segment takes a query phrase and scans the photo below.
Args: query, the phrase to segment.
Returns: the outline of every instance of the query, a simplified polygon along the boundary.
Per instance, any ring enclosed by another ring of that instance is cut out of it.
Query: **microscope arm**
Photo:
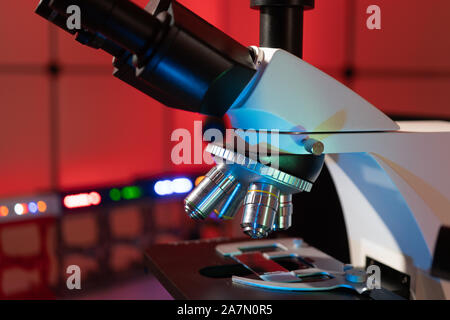
[[[320,141],[323,145],[323,152],[326,156],[325,161],[334,181],[343,210],[349,242],[351,259],[354,265],[365,266],[367,256],[395,269],[411,276],[413,293],[416,298],[430,297],[430,291],[437,298],[450,297],[450,282],[443,279],[434,278],[431,271],[439,232],[442,227],[450,226],[450,178],[448,174],[450,151],[446,144],[450,139],[450,123],[441,121],[403,122],[396,123],[355,93],[319,70],[284,51],[276,49],[259,48],[259,59],[262,63],[254,79],[228,112],[233,126],[239,128],[262,130],[281,130],[270,133],[262,132],[254,139],[258,145],[268,145],[270,150],[285,154],[310,155],[305,145],[306,140]],[[251,144],[251,137],[242,133],[241,138]]]
[[[299,58],[281,49],[263,48],[254,48],[258,69],[253,79],[234,103],[228,112],[233,127],[243,129],[266,130],[278,130],[282,132],[300,133],[305,132],[330,132],[391,131],[398,130],[398,125],[379,110],[350,89],[330,76]]]
[[[432,298],[437,299],[450,298],[450,279],[436,272],[434,265],[438,263],[437,246],[448,247],[448,243],[438,244],[440,231],[450,226],[450,182],[448,172],[448,164],[450,160],[450,150],[442,144],[450,139],[450,126],[448,122],[399,122],[400,130],[396,132],[345,134],[337,134],[327,138],[331,153],[326,156],[326,163],[335,184],[344,215],[352,264],[360,266],[366,265],[368,259],[372,259],[403,273],[411,276],[411,292],[416,299]]]

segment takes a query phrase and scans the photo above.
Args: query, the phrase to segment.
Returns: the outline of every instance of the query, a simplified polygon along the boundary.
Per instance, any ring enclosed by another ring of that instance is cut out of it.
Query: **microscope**
[[[255,273],[257,278],[232,275],[233,282],[252,287],[286,291],[324,291],[341,287],[353,289],[360,294],[373,289],[369,282],[370,275],[362,268],[368,259],[404,276],[402,281],[408,282],[411,297],[417,299],[450,299],[450,178],[448,173],[450,126],[446,121],[395,122],[357,94],[330,76],[302,60],[302,35],[303,11],[314,8],[314,0],[251,0],[251,7],[260,10],[261,45],[246,48],[174,0],[151,0],[145,10],[126,0],[41,0],[35,12],[75,37],[77,41],[92,48],[104,50],[113,56],[114,76],[169,107],[217,117],[228,116],[235,133],[223,143],[211,142],[206,149],[214,158],[217,164],[185,200],[185,211],[192,219],[203,220],[213,214],[224,220],[234,219],[242,209],[241,228],[252,239],[263,239],[276,232],[290,228],[294,212],[303,208],[293,208],[292,194],[311,191],[324,165],[328,168],[337,191],[344,215],[352,265],[346,265],[297,239],[268,239],[216,245],[216,253],[234,259],[249,269],[258,261],[268,268]],[[80,7],[82,28],[71,30],[67,24],[69,5]],[[302,266],[291,270],[275,265],[274,261],[287,256],[301,258]],[[321,281],[305,281],[313,275],[321,277]],[[322,201],[327,201],[327,194],[322,194]],[[256,253],[258,247],[266,249]]]

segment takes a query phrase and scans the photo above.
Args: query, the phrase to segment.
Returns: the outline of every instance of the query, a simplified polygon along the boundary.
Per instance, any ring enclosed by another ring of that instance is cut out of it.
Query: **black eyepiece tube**
[[[224,115],[237,99],[256,73],[256,68],[250,50],[201,18],[174,0],[151,0],[145,10],[127,0],[42,0],[38,13],[50,22],[54,15],[58,16],[58,25],[62,28],[67,28],[65,22],[76,5],[79,9],[82,30],[70,33],[77,34],[76,40],[85,45],[108,52],[116,58],[114,64],[116,77],[170,107],[220,117]]]
[[[67,17],[52,9],[49,5],[49,4],[51,0],[41,0],[37,7],[35,11],[38,15],[49,21],[55,25],[59,27],[65,31],[71,34],[75,34],[78,30],[69,30],[66,25]]]
[[[298,7],[260,7],[260,44],[262,47],[281,48],[299,57],[302,57],[303,50],[302,46],[303,24],[303,9]]]
[[[172,1],[170,13],[173,23],[159,42],[159,47],[136,60],[137,70],[137,76],[166,94],[169,99],[165,99],[163,103],[168,106],[218,117],[222,117],[228,110],[254,76],[256,70],[249,49],[242,45],[202,19],[176,1]],[[165,13],[161,13],[158,17],[163,18]]]
[[[81,12],[81,23],[84,28],[94,33],[99,33],[132,53],[139,55],[146,51],[158,34],[163,31],[163,24],[155,17],[135,4],[127,0],[50,0],[50,7],[62,14],[67,16],[67,10],[70,6],[75,5],[79,7]]]
[[[76,41],[82,44],[90,47],[96,49],[101,49],[115,57],[120,57],[124,55],[127,51],[112,41],[106,38],[102,35],[98,33],[92,33],[83,29],[82,31],[79,31],[76,37]]]
[[[69,33],[76,36],[76,40],[82,44],[90,47],[96,49],[101,49],[116,57],[122,56],[126,50],[97,32],[92,32],[85,29],[79,30],[74,29],[72,30],[67,27],[67,16],[60,13],[49,6],[49,5],[52,0],[41,0],[38,6],[35,11],[39,15],[60,28]]]
[[[251,0],[251,7],[260,10],[260,46],[274,48],[279,48],[287,51],[301,58],[303,55],[303,14],[305,10],[314,8],[314,0]]]

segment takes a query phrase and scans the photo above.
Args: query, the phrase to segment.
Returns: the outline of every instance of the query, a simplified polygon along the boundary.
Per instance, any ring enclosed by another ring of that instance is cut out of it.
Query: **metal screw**
[[[307,138],[302,141],[306,150],[307,151],[317,156],[321,155],[324,151],[324,144],[321,142],[315,139],[311,138]]]

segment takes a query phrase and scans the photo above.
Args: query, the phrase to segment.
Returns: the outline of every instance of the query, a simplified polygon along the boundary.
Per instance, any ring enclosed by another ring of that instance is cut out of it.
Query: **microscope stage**
[[[280,266],[276,267],[273,261],[267,260],[266,263],[260,264],[261,268],[256,270],[255,265],[261,263],[261,259],[268,250],[264,244],[269,240],[251,240],[252,244],[264,243],[257,252],[253,251],[237,256],[241,263],[247,263],[245,267],[234,258],[223,252],[238,242],[243,243],[249,243],[247,239],[225,239],[189,241],[169,244],[159,244],[151,246],[145,253],[146,263],[148,267],[166,289],[175,299],[198,300],[238,300],[242,299],[267,300],[330,300],[365,300],[373,298],[369,293],[359,294],[351,289],[343,288],[321,291],[298,291],[269,289],[240,283],[236,280],[246,279],[252,281],[259,282],[257,272],[262,273],[271,269],[281,270],[285,268],[298,269],[304,269],[309,262],[299,263],[294,267],[292,261],[279,262]],[[384,299],[398,298],[381,288],[376,296]],[[323,276],[318,276],[313,279],[306,281],[313,286],[323,280]],[[291,239],[275,239],[271,241],[285,241]],[[285,278],[278,278],[283,282],[290,282]],[[276,254],[269,248],[270,254]],[[317,252],[321,252],[313,248],[308,247]]]

